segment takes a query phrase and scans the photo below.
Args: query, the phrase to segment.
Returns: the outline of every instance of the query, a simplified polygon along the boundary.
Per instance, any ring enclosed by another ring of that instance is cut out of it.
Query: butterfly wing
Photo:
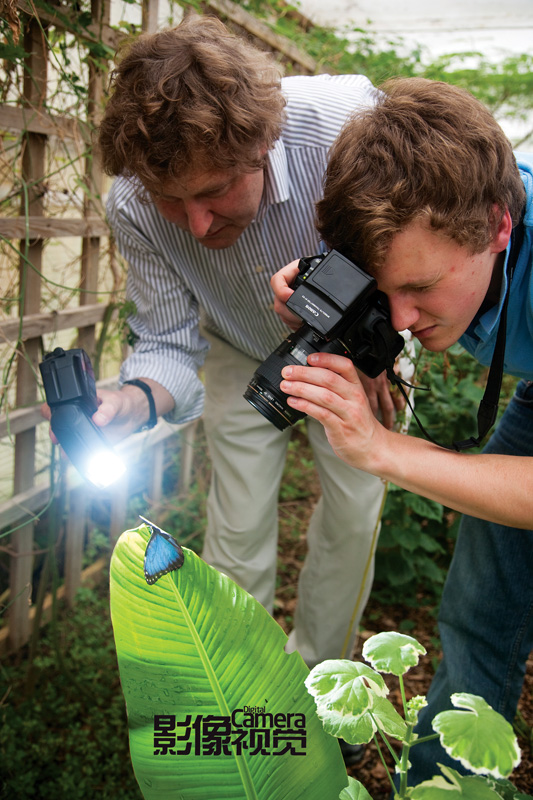
[[[151,523],[147,523],[152,531],[151,537],[146,548],[144,562],[144,573],[146,581],[150,585],[154,584],[160,577],[180,568],[184,562],[184,557],[183,550],[172,536]]]

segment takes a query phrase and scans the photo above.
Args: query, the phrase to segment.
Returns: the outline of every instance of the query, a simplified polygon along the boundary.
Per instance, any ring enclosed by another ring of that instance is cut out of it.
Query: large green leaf
[[[145,526],[123,533],[114,549],[111,565],[111,612],[122,686],[127,705],[131,755],[136,777],[146,800],[298,800],[336,800],[348,780],[337,740],[325,733],[303,682],[309,671],[298,653],[285,654],[286,635],[260,604],[228,578],[212,568],[184,547],[184,566],[148,587],[143,574],[143,561],[150,530]],[[175,720],[182,739],[169,749],[188,752],[154,754],[154,719],[157,714]],[[205,733],[208,714],[230,735],[212,739],[210,752]],[[234,712],[243,708],[264,709],[265,715],[254,719],[254,712]],[[275,754],[292,744],[295,753]],[[234,723],[227,732],[227,718],[234,714]]]

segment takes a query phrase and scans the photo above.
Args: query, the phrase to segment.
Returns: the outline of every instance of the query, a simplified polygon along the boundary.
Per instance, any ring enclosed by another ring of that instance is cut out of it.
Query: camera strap
[[[429,389],[425,387],[414,387],[396,375],[390,366],[387,370],[387,375],[392,384],[397,386],[409,407],[421,431],[428,440],[441,447],[459,452],[474,447],[478,447],[496,421],[499,399],[504,368],[507,314],[511,283],[514,271],[523,242],[524,232],[523,214],[518,224],[513,230],[511,236],[511,245],[506,269],[508,278],[506,294],[500,315],[500,319],[494,351],[484,394],[479,407],[477,417],[478,435],[462,441],[453,442],[452,446],[444,445],[438,442],[427,432],[417,416],[404,387]]]

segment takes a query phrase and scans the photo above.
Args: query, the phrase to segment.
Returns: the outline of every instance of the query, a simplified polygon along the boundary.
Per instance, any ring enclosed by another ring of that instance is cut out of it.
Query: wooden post
[[[74,599],[81,582],[83,550],[88,506],[87,487],[82,487],[71,488],[69,493],[68,516],[66,526],[65,559],[65,595],[70,606],[74,606]]]
[[[159,4],[159,0],[142,0],[142,28],[143,32],[153,33],[157,31],[158,25]]]
[[[82,245],[80,286],[80,306],[96,303],[96,292],[98,288],[98,273],[100,254],[100,238],[96,236],[84,237]],[[86,158],[85,181],[88,191],[84,199],[84,218],[102,213],[103,174],[97,154],[92,150]],[[91,130],[98,124],[102,109],[104,82],[106,73],[89,57],[89,85],[87,111],[88,123]],[[109,24],[110,12],[110,0],[91,0],[91,8],[93,24],[100,28]],[[78,343],[92,358],[95,353],[95,344],[96,332],[95,325],[78,330]]]
[[[30,631],[29,610],[33,562],[33,523],[28,523],[12,534],[11,541],[10,597],[12,601],[9,611],[10,641],[13,647],[19,647],[28,640]],[[40,27],[35,19],[27,20],[24,38],[24,49],[29,55],[25,63],[24,88],[25,104],[30,107],[39,109],[45,100],[47,84],[47,55],[45,41]],[[39,133],[26,132],[22,165],[22,178],[25,189],[21,204],[21,215],[43,216],[42,190],[42,177],[45,173],[45,152],[47,136]],[[20,250],[21,254],[19,270],[20,292],[20,315],[40,312],[43,241],[39,240],[21,242]],[[19,342],[16,401],[18,407],[31,405],[37,401],[37,387],[35,375],[38,371],[39,351],[39,339],[28,339],[25,343]],[[35,428],[18,434],[15,438],[14,493],[22,492],[32,487],[34,483]]]
[[[151,470],[149,488],[149,500],[151,508],[157,511],[161,507],[162,492],[162,488],[164,473],[165,447],[165,441],[163,440],[154,446],[150,455],[151,461]]]
[[[125,529],[126,516],[129,494],[129,477],[127,473],[113,484],[110,521],[110,543],[114,546],[119,537]]]
[[[189,491],[192,479],[194,454],[195,450],[194,443],[198,421],[196,420],[182,430],[181,437],[180,469],[178,483],[178,496],[184,496]]]

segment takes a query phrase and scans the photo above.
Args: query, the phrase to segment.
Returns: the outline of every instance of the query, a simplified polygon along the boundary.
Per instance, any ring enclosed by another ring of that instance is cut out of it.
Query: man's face
[[[386,293],[389,300],[392,323],[396,330],[409,329],[429,351],[443,351],[457,341],[466,330],[486,298],[495,304],[498,300],[501,274],[498,254],[506,247],[510,232],[507,225],[499,232],[489,247],[481,253],[474,254],[443,234],[429,230],[423,223],[417,221],[410,224],[405,230],[394,236],[383,266],[374,272],[379,289]]]
[[[165,219],[191,234],[202,246],[211,249],[222,249],[233,245],[256,216],[260,204],[263,188],[264,178],[263,169],[249,173],[236,170],[202,170],[192,170],[181,180],[170,180],[163,185],[160,199],[155,202],[156,208]]]

